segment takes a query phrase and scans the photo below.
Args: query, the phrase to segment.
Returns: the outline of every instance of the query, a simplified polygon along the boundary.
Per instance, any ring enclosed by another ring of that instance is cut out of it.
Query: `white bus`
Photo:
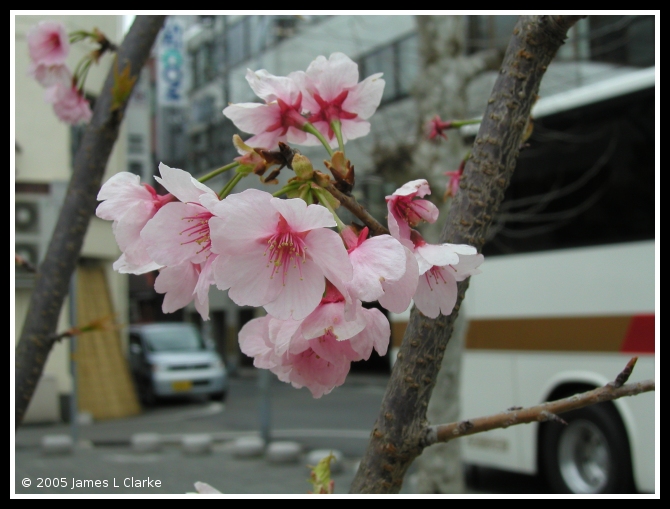
[[[488,415],[515,406],[530,406],[601,386],[613,380],[633,356],[639,357],[630,382],[655,377],[654,299],[654,240],[630,243],[497,257],[486,260],[486,273],[472,279],[463,308],[468,319],[461,379],[461,405],[463,418]],[[464,462],[471,465],[491,467],[528,474],[542,473],[554,491],[572,493],[654,492],[655,476],[655,393],[647,393],[581,409],[561,416],[569,423],[567,427],[557,423],[531,424],[496,430],[463,438],[462,449]]]
[[[633,356],[639,356],[631,381],[655,378],[655,343],[656,297],[655,246],[656,226],[655,104],[654,68],[634,72],[551,99],[554,109],[546,107],[537,121],[527,154],[523,152],[494,226],[495,236],[484,246],[485,261],[480,275],[473,277],[463,305],[467,324],[461,384],[461,405],[463,418],[483,416],[515,406],[530,406],[601,386],[614,379]],[[655,392],[580,409],[563,415],[568,427],[554,422],[519,426],[464,438],[462,455],[466,463],[544,476],[553,491],[564,493],[611,493],[654,492],[657,445],[655,441]]]

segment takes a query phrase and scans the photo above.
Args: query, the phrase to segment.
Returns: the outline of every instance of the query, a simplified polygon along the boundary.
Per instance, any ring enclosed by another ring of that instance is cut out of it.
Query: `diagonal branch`
[[[465,243],[475,246],[480,253],[488,230],[504,196],[515,166],[523,134],[543,75],[565,38],[567,31],[582,16],[521,16],[515,27],[497,80],[492,91],[471,155],[465,167],[460,190],[450,208],[441,241],[459,244]],[[426,412],[445,349],[451,336],[456,318],[469,281],[458,283],[457,302],[451,315],[429,320],[414,308],[366,451],[350,489],[350,493],[399,493],[408,468],[425,446]]]
[[[24,327],[15,352],[16,361],[15,384],[15,426],[20,425],[54,341],[59,314],[67,292],[70,279],[74,271],[87,229],[97,203],[96,199],[109,156],[117,138],[129,95],[120,104],[115,104],[113,99],[114,75],[112,67],[108,73],[103,89],[96,103],[92,120],[87,127],[80,147],[75,157],[73,173],[44,261],[39,268]],[[137,77],[149,55],[155,39],[165,20],[165,16],[137,16],[117,53],[117,60],[122,68],[129,66],[131,79]]]
[[[596,389],[562,399],[526,408],[514,407],[504,412],[488,416],[440,425],[430,426],[426,429],[426,446],[499,428],[506,428],[514,425],[551,420],[558,420],[565,423],[556,415],[594,404],[643,393],[655,390],[655,380],[647,380],[626,385],[620,380],[627,379],[637,358],[632,360],[617,377],[615,381]]]

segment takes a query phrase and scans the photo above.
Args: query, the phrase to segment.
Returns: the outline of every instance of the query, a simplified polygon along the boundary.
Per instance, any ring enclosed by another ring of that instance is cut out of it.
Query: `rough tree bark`
[[[114,68],[110,68],[103,89],[97,100],[92,119],[86,130],[80,147],[75,157],[73,174],[44,261],[39,268],[30,301],[25,324],[15,352],[16,363],[15,380],[15,427],[21,423],[54,342],[59,314],[68,290],[69,281],[74,271],[89,223],[97,204],[96,198],[108,159],[118,135],[129,94],[118,108],[114,106],[112,89],[115,81]],[[120,73],[129,65],[131,78],[137,77],[149,55],[155,39],[165,20],[165,16],[137,16],[123,42],[118,49],[116,57]]]
[[[501,203],[515,166],[523,133],[544,72],[565,39],[567,31],[581,16],[521,16],[515,27],[474,144],[471,157],[466,165],[459,192],[451,205],[441,237],[442,242],[465,243],[475,246],[480,253],[493,217]],[[429,319],[413,308],[409,324],[366,451],[350,489],[350,493],[399,493],[408,468],[426,446],[427,420],[426,412],[442,360],[469,281],[458,283],[458,299],[452,315]]]
[[[473,79],[485,70],[498,70],[503,56],[498,50],[492,49],[465,56],[467,19],[463,16],[439,16],[421,15],[416,17],[419,40],[419,50],[421,69],[413,91],[420,121],[418,136],[412,159],[414,176],[404,179],[426,178],[434,191],[433,201],[440,210],[441,218],[447,212],[450,201],[445,202],[442,198],[445,171],[455,171],[467,152],[467,148],[458,130],[450,130],[446,140],[440,137],[429,141],[423,132],[426,124],[437,114],[444,120],[465,119],[468,111],[467,88]],[[462,493],[464,487],[460,456],[460,440],[427,448],[417,460],[417,491],[421,493]],[[427,411],[427,417],[433,422],[450,422],[459,418],[459,390],[460,370],[463,347],[463,333],[455,333],[450,340],[447,354],[443,359]],[[424,237],[434,243],[440,235],[439,224],[427,225],[423,228]]]

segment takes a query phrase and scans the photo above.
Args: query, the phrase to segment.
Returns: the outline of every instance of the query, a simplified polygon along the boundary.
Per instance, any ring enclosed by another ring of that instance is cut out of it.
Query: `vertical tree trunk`
[[[567,31],[581,16],[521,16],[514,29],[501,69],[487,105],[471,156],[465,167],[461,188],[450,208],[441,238],[442,242],[471,244],[480,252],[494,216],[497,212],[515,167],[523,134],[544,73],[565,39]],[[458,285],[457,302],[451,315],[429,319],[413,308],[401,348],[394,366],[368,446],[350,489],[351,493],[399,493],[407,470],[427,445],[430,432],[426,412],[444,354],[469,283],[466,279]]]
[[[73,172],[59,216],[43,262],[38,271],[23,330],[15,352],[16,363],[15,382],[15,427],[21,423],[54,342],[59,314],[69,287],[69,282],[75,268],[88,226],[97,204],[96,199],[109,156],[117,139],[124,112],[131,92],[118,105],[113,95],[115,80],[115,71],[120,73],[129,65],[131,78],[137,78],[148,57],[155,39],[165,20],[165,16],[137,16],[123,42],[118,49],[115,63],[109,71],[102,91],[97,101],[91,121],[87,127],[80,147],[75,157]]]

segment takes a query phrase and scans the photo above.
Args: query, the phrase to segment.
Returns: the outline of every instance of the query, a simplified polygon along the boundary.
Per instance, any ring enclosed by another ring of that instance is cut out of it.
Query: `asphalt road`
[[[96,423],[79,428],[80,445],[71,456],[45,456],[38,447],[43,435],[70,434],[69,425],[27,425],[17,429],[15,455],[15,493],[20,494],[148,494],[193,492],[193,482],[205,481],[228,494],[305,494],[310,488],[305,454],[292,464],[271,464],[262,457],[241,459],[234,456],[232,449],[235,438],[259,434],[263,399],[256,371],[246,371],[231,380],[230,394],[225,404],[194,398],[164,401],[135,417]],[[359,461],[362,456],[383,395],[388,376],[352,374],[345,384],[316,401],[306,389],[297,390],[273,378],[270,384],[270,403],[265,410],[272,440],[298,441],[305,453],[315,449],[336,449],[344,455],[335,477],[335,493],[347,493]],[[545,485],[534,477],[517,475],[481,468],[468,478],[468,494],[533,494],[546,493]],[[188,456],[181,451],[179,437],[191,433],[210,433],[216,442],[212,453],[204,456]],[[142,432],[160,433],[165,444],[159,452],[139,454],[130,449],[130,436]],[[414,494],[412,479],[415,469],[411,467],[401,493]]]

